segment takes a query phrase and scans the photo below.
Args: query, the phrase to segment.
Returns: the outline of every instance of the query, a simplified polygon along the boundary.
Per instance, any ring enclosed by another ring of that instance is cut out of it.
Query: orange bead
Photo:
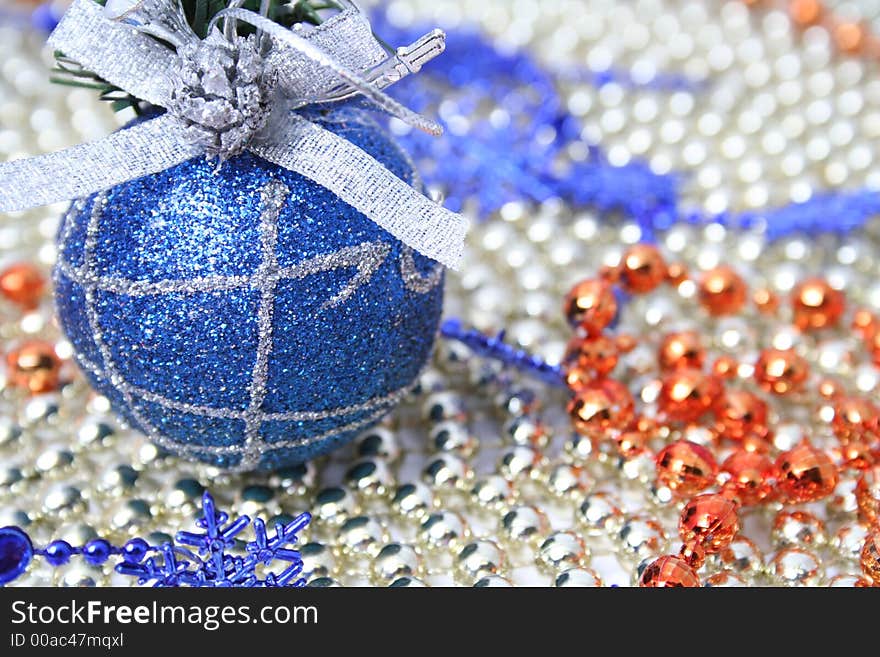
[[[794,322],[797,327],[805,331],[822,329],[836,326],[845,310],[845,297],[842,292],[831,287],[823,278],[809,278],[795,287],[791,295],[791,300],[794,316]]]
[[[738,372],[739,363],[732,356],[721,356],[716,360],[712,366],[712,373],[720,378],[728,380],[736,377]]]
[[[569,402],[567,408],[575,429],[583,435],[590,437],[601,437],[611,430],[624,430],[634,418],[634,401],[626,387],[612,380],[601,380],[574,392],[573,398]]]
[[[594,334],[600,333],[615,317],[617,310],[617,303],[611,285],[603,281],[592,279],[587,279],[575,285],[566,297],[564,309],[567,319],[572,326],[579,326],[589,333]]]
[[[772,461],[765,455],[760,453],[738,450],[730,455],[721,465],[721,471],[729,475],[729,479],[723,484],[724,492],[738,500],[742,505],[757,505],[772,497],[775,475],[775,467]]]
[[[742,439],[740,445],[743,450],[750,453],[767,454],[771,451],[771,445],[769,441],[772,440],[772,434],[769,432],[765,433],[747,433]]]
[[[824,379],[819,383],[818,388],[819,394],[826,399],[831,399],[838,396],[842,393],[842,388],[839,383],[838,383],[832,379]]]
[[[880,527],[880,466],[875,466],[864,471],[858,480],[855,489],[855,495],[859,511],[859,517],[863,523]]]
[[[704,565],[707,552],[700,542],[696,541],[691,541],[683,544],[679,552],[679,557],[681,558],[696,571]]]
[[[620,269],[617,267],[602,265],[598,271],[598,276],[603,281],[612,284],[616,284],[620,278]]]
[[[663,378],[660,392],[657,401],[659,410],[671,421],[688,422],[696,421],[710,409],[723,393],[723,387],[719,379],[695,369],[683,369],[667,373]]]
[[[876,315],[865,309],[859,309],[854,313],[851,327],[863,340],[871,340],[877,335],[880,324],[880,320]]]
[[[629,353],[638,345],[637,341],[635,337],[627,334],[623,334],[615,337],[615,345],[620,353]]]
[[[699,301],[711,315],[718,316],[734,314],[740,310],[746,301],[747,287],[744,281],[731,267],[721,266],[702,274],[699,285]]]
[[[872,338],[866,341],[866,346],[870,354],[875,365],[880,366],[880,332]]]
[[[833,405],[834,409],[834,416],[831,423],[835,436],[843,443],[854,441],[866,441],[870,442],[876,439],[878,435],[878,425],[880,410],[876,405],[864,398],[852,396],[838,397]]]
[[[699,334],[694,331],[684,331],[667,334],[662,340],[658,352],[658,361],[661,369],[666,370],[689,368],[701,369],[705,360],[706,354]]]
[[[793,22],[801,28],[809,26],[818,22],[822,15],[823,11],[823,4],[818,0],[790,0],[788,10],[790,16]]]
[[[26,310],[32,310],[37,307],[46,289],[46,279],[37,267],[29,263],[18,263],[10,266],[0,273],[0,292],[5,298]]]
[[[689,272],[686,266],[681,263],[672,263],[667,268],[666,277],[668,282],[676,286],[688,279]]]
[[[793,449],[783,453],[776,459],[776,465],[779,475],[778,487],[782,497],[786,502],[795,503],[815,501],[828,496],[833,492],[838,480],[837,469],[829,457],[824,451],[817,449],[806,440]]]
[[[638,294],[650,292],[660,285],[664,281],[667,271],[665,260],[656,247],[648,244],[638,244],[629,248],[623,255],[620,266],[619,282],[628,293]]]
[[[769,315],[774,313],[778,310],[779,304],[779,300],[778,295],[766,288],[760,288],[753,293],[753,301],[757,309],[760,313]]]
[[[621,433],[614,439],[617,445],[618,451],[623,458],[630,459],[647,452],[649,438],[646,433],[636,430],[629,430]]]
[[[639,587],[700,587],[700,581],[695,571],[685,560],[678,556],[666,555],[658,558],[644,569],[639,579]]]
[[[689,497],[701,491],[714,484],[718,470],[716,462],[710,451],[704,447],[688,441],[676,441],[663,448],[657,455],[655,461],[658,483],[670,489],[679,497]]]
[[[55,390],[59,387],[61,363],[51,343],[40,340],[32,340],[23,343],[6,354],[7,375],[10,384],[16,387],[23,388],[34,394],[47,393]]]
[[[618,360],[618,351],[615,340],[600,334],[582,338],[576,337],[570,341],[563,361],[567,372],[567,379],[569,386],[575,389],[591,379],[605,377],[616,367]]]
[[[679,524],[679,535],[684,543],[696,542],[709,554],[717,552],[728,546],[739,530],[739,522],[737,514],[737,504],[723,495],[715,493],[700,494],[691,499],[685,506],[681,514]]]
[[[792,349],[782,350],[769,348],[762,351],[755,366],[754,373],[755,379],[761,387],[768,391],[779,395],[783,395],[800,390],[807,379],[809,374],[809,367],[806,361]]]
[[[866,540],[860,556],[860,561],[863,573],[872,580],[875,586],[880,586],[880,530],[875,528],[869,535]]]
[[[866,31],[864,27],[858,23],[852,22],[842,22],[833,29],[833,37],[838,47],[843,51],[850,54],[858,53],[863,47],[866,41]]]
[[[734,440],[742,440],[748,433],[766,433],[768,410],[767,404],[755,394],[745,390],[728,390],[725,395],[716,402],[715,409],[721,437]]]
[[[869,445],[860,441],[851,441],[840,447],[840,460],[844,467],[859,470],[864,470],[874,465],[877,459],[871,450]]]

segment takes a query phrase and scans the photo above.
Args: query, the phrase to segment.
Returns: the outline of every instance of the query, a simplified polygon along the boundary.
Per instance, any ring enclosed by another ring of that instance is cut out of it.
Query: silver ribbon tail
[[[84,197],[119,184],[158,172],[202,154],[202,149],[189,143],[178,121],[167,114],[114,134],[95,142],[83,144],[49,154],[0,164],[0,212],[9,212]]]
[[[468,228],[467,220],[430,200],[395,175],[371,156],[347,140],[295,114],[291,114],[289,121],[275,129],[270,142],[252,144],[249,150],[263,158],[306,177],[337,194],[340,198],[406,244],[450,268],[456,268],[462,256],[462,247]]]

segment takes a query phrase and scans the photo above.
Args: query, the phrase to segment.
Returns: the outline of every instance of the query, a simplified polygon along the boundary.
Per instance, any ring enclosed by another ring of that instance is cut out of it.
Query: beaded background
[[[378,551],[389,540],[419,548],[402,550],[426,584],[474,584],[468,557],[474,553],[504,562],[489,583],[550,584],[558,574],[532,541],[510,539],[510,534],[531,523],[543,540],[553,532],[574,532],[559,537],[609,584],[628,585],[640,559],[674,549],[676,509],[654,498],[637,461],[621,472],[611,463],[594,462],[572,487],[570,461],[579,458],[563,410],[565,395],[528,380],[495,376],[497,369],[448,343],[439,347],[435,368],[425,374],[421,391],[388,418],[384,431],[320,461],[273,476],[232,476],[162,455],[137,434],[111,420],[107,400],[95,396],[70,364],[71,383],[56,394],[27,398],[14,389],[3,390],[0,493],[0,524],[23,524],[37,543],[60,537],[79,544],[98,533],[109,538],[173,531],[190,523],[203,484],[227,507],[253,514],[315,512],[304,552],[313,576],[326,574],[342,584],[388,583]],[[526,48],[554,78],[563,111],[575,119],[583,140],[566,144],[564,155],[576,161],[598,144],[611,165],[624,166],[641,157],[655,176],[679,173],[679,204],[702,215],[755,210],[809,199],[818,192],[879,187],[880,85],[873,62],[836,54],[829,34],[819,28],[800,33],[783,10],[750,10],[740,2],[660,1],[461,2],[413,0],[388,3],[387,18],[393,26],[432,21],[454,32],[466,17],[506,48]],[[646,226],[622,216],[607,216],[520,189],[522,199],[461,200],[464,208],[488,206],[487,222],[474,226],[462,274],[448,277],[445,313],[489,332],[507,328],[507,340],[558,361],[568,335],[559,307],[570,284],[617,260],[626,245],[639,241]],[[760,220],[748,230],[735,232],[722,224],[661,226],[656,235],[665,252],[698,270],[731,263],[752,283],[786,292],[805,274],[821,271],[855,303],[880,309],[876,220],[844,236],[791,233],[772,243]],[[87,91],[50,87],[39,35],[1,27],[0,150],[4,158],[47,151],[104,135],[121,121]],[[53,242],[62,206],[5,217],[0,235],[4,263],[30,258],[50,267],[55,258]],[[748,355],[760,344],[791,345],[804,340],[789,325],[749,316],[713,321],[696,316],[718,352]],[[679,327],[694,307],[692,287],[684,286],[630,302],[621,316],[621,329],[638,336]],[[852,481],[844,480],[837,495],[810,508],[827,519],[827,544],[809,547],[821,556],[827,576],[859,572],[849,543],[835,536],[855,523]],[[812,367],[843,376],[855,389],[874,394],[880,380],[873,364],[847,359],[851,338],[841,334],[803,345]],[[17,584],[110,584],[128,580],[77,561],[54,572],[38,561]],[[59,336],[48,304],[25,316],[4,305],[1,332],[6,342],[28,335]],[[655,72],[677,73],[700,84],[681,90],[584,78],[570,73],[573,64],[588,71],[625,70],[637,83]],[[633,391],[650,401],[652,349],[645,346],[624,357],[621,368]],[[777,427],[778,440],[797,440],[800,425],[810,425],[818,442],[831,434],[810,408],[785,408],[790,427]],[[768,527],[774,508],[747,516],[745,533],[761,546],[769,563],[776,548]],[[466,141],[474,116],[449,102],[439,109],[451,137]],[[548,445],[506,426],[524,410],[548,425]],[[604,530],[579,511],[586,500],[596,508],[613,497],[620,507]],[[406,503],[427,499],[439,515],[426,523],[408,518]],[[751,583],[778,583],[755,558],[743,571]],[[550,144],[562,126],[546,124],[529,131],[529,139]],[[871,4],[840,3],[839,9],[878,22]],[[496,107],[480,107],[495,123],[508,121],[501,96]],[[506,498],[498,507],[480,501],[497,493]],[[57,351],[69,357],[71,349],[61,341]],[[542,401],[538,410],[524,386]]]

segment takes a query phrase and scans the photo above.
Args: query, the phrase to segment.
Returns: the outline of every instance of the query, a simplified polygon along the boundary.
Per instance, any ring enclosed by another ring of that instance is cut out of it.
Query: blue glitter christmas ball
[[[221,165],[198,158],[74,203],[61,224],[55,292],[59,318],[86,376],[126,421],[169,450],[219,466],[241,469],[270,469],[307,460],[341,445],[380,419],[412,388],[431,351],[442,308],[443,266],[417,253],[323,187],[247,152]],[[323,126],[362,148],[407,182],[419,184],[408,158],[382,129],[362,111],[346,107],[320,117]]]

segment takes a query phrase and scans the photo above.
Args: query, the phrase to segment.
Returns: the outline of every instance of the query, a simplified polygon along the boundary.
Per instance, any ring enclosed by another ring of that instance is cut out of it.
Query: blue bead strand
[[[461,321],[456,318],[451,318],[444,321],[439,332],[445,338],[457,341],[468,347],[475,353],[483,357],[497,360],[518,370],[552,385],[561,387],[565,387],[564,374],[562,368],[556,365],[551,365],[539,357],[514,347],[504,342],[505,332],[501,331],[497,336],[493,337],[486,335],[475,329],[465,329]]]
[[[224,511],[217,509],[212,496],[205,491],[202,500],[202,516],[197,522],[200,532],[179,531],[173,541],[154,546],[139,536],[131,539],[121,546],[116,546],[102,538],[91,539],[84,546],[76,547],[63,540],[54,540],[41,549],[34,550],[29,537],[21,528],[12,526],[0,528],[0,585],[13,581],[24,573],[34,556],[41,556],[51,567],[59,567],[68,563],[73,556],[81,555],[89,565],[101,566],[114,557],[122,557],[114,569],[119,574],[135,577],[140,584],[151,583],[155,586],[174,586],[297,587],[306,585],[301,575],[303,564],[300,553],[292,548],[311,519],[311,514],[303,513],[286,523],[276,523],[271,534],[261,519],[251,520],[248,516],[232,517]],[[254,539],[245,542],[243,555],[231,553],[238,535],[252,524]],[[269,570],[281,566],[280,573]]]

